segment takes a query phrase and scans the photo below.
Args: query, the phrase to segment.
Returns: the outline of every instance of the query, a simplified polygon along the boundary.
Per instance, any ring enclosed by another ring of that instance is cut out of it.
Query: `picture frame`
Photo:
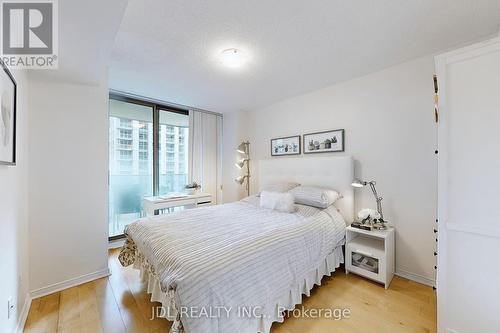
[[[304,154],[317,153],[344,152],[345,148],[345,129],[338,129],[334,130],[303,134],[303,148]]]
[[[271,144],[271,156],[278,156],[297,155],[301,155],[301,144],[300,140],[301,136],[297,135],[295,136],[283,137],[279,138],[275,138],[270,140]]]
[[[1,59],[0,61],[1,68],[0,73],[0,165],[16,165],[16,121],[17,91],[17,84],[13,76]]]

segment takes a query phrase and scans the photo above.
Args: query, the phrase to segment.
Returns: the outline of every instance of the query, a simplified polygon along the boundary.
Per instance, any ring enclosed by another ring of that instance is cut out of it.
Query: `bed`
[[[125,231],[127,238],[118,258],[124,266],[131,265],[140,270],[142,279],[147,282],[151,300],[161,302],[165,310],[160,314],[173,322],[170,332],[204,333],[208,332],[235,333],[269,332],[273,321],[283,321],[283,310],[292,309],[302,301],[302,295],[308,295],[315,284],[321,284],[322,277],[331,274],[343,261],[342,246],[344,242],[346,222],[353,218],[353,193],[350,184],[353,178],[353,164],[351,157],[292,158],[265,160],[259,161],[259,183],[263,185],[283,181],[292,181],[309,185],[319,185],[336,189],[344,197],[325,210],[298,204],[295,213],[285,213],[259,207],[259,197],[251,196],[235,203],[187,210],[171,214],[146,218],[130,224]]]

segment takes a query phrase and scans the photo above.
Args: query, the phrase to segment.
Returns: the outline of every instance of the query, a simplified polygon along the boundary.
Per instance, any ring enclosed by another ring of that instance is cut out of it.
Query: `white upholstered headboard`
[[[259,161],[259,186],[261,188],[267,184],[286,181],[299,183],[303,185],[321,186],[334,189],[342,194],[343,198],[338,200],[335,205],[340,211],[348,223],[353,222],[354,212],[354,193],[351,185],[354,175],[354,167],[352,158],[349,156],[340,156],[336,157],[314,157],[292,158],[277,158],[262,160]]]

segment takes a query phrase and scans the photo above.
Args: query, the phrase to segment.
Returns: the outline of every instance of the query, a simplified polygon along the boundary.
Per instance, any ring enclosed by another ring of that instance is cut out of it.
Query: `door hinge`
[[[438,123],[439,121],[439,110],[438,106],[439,102],[439,97],[438,93],[439,91],[437,75],[433,75],[434,93],[434,117],[435,123]]]

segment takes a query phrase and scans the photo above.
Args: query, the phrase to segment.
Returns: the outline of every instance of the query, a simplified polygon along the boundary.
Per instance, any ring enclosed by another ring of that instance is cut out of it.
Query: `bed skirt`
[[[342,245],[338,245],[325,259],[321,261],[320,265],[281,297],[275,300],[271,306],[274,306],[274,315],[270,317],[262,316],[259,318],[254,318],[255,324],[255,332],[269,333],[271,327],[273,322],[283,322],[285,318],[278,313],[278,309],[282,309],[293,310],[297,304],[302,304],[302,295],[310,296],[310,292],[316,284],[320,287],[323,276],[330,276],[344,261],[344,256],[342,250]],[[135,261],[133,265],[134,268],[140,270],[140,275],[142,282],[147,282],[147,291],[151,296],[151,302],[161,302],[164,311],[159,311],[158,316],[174,322],[169,333],[190,333],[184,331],[180,316],[176,308],[175,295],[175,291],[171,290],[167,292],[163,292],[160,286],[160,282],[147,260],[137,250]]]

